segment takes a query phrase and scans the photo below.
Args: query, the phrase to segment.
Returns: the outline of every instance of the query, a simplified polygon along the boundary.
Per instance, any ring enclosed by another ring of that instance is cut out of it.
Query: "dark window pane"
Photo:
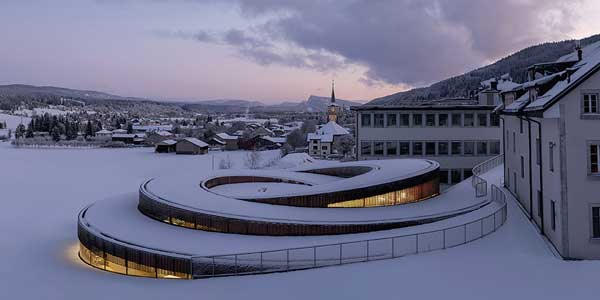
[[[413,155],[422,155],[423,153],[423,147],[422,142],[413,142]]]
[[[468,142],[464,142],[464,154],[467,155],[474,155],[475,153],[475,147],[474,142],[470,141]]]
[[[440,127],[444,127],[448,126],[448,114],[439,114],[438,117],[438,124]]]
[[[413,126],[422,126],[422,114],[414,114],[412,115],[413,117]]]
[[[397,126],[397,115],[395,114],[387,114],[387,127],[393,127]]]
[[[593,230],[592,235],[593,238],[600,238],[600,207],[593,207],[592,210],[592,226]]]
[[[400,142],[399,145],[400,155],[409,155],[410,153],[410,143],[408,142]]]
[[[474,125],[474,115],[471,113],[465,113],[464,116],[464,126],[467,127],[473,127]]]
[[[461,180],[461,169],[452,169],[451,172],[451,184],[456,184],[460,182]]]
[[[411,125],[409,123],[410,115],[408,114],[400,114],[400,126],[407,126]]]
[[[361,142],[361,154],[364,155],[371,155],[371,142]]]
[[[384,143],[382,142],[374,142],[374,155],[383,155],[384,153]]]
[[[361,125],[364,127],[370,127],[371,125],[371,114],[361,114]]]
[[[448,142],[439,142],[438,145],[438,155],[448,155],[449,153],[449,149]]]
[[[426,155],[435,155],[436,153],[436,143],[434,142],[426,142],[425,151],[426,151]]]
[[[390,141],[391,142],[386,142],[386,147],[387,155],[397,155],[397,142],[393,141],[394,142]]]
[[[374,114],[374,127],[375,127],[379,128],[384,127],[384,114]]]
[[[477,144],[477,154],[482,156],[486,156],[487,154],[487,142],[485,141],[478,141]]]
[[[439,173],[440,183],[444,184],[448,184],[449,183],[448,181],[449,179],[448,170],[440,170]]]
[[[478,126],[482,127],[486,127],[487,125],[487,114],[481,113],[477,115],[478,117]]]
[[[458,127],[462,126],[462,114],[458,113],[453,113],[452,116],[452,126],[456,126]]]
[[[431,127],[435,126],[435,114],[426,114],[426,126]]]
[[[451,143],[452,151],[452,155],[461,155],[462,153],[462,143],[460,142],[453,142]]]

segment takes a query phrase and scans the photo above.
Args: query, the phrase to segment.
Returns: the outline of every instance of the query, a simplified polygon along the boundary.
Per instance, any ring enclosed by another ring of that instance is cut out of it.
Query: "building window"
[[[413,126],[422,126],[422,114],[413,114]]]
[[[487,114],[483,113],[479,113],[477,116],[478,122],[478,126],[483,127],[487,127]]]
[[[379,128],[385,127],[384,126],[384,114],[377,113],[375,114],[374,115],[374,127]]]
[[[438,142],[438,155],[448,155],[449,153],[449,147],[448,142]]]
[[[365,141],[361,142],[361,155],[371,155],[371,147],[372,149],[371,142],[369,141]]]
[[[390,141],[386,142],[386,147],[387,155],[390,156],[395,156],[398,154],[397,151],[398,150],[397,146],[397,142],[395,141]]]
[[[517,153],[516,152],[516,134],[517,133],[513,132],[513,152]]]
[[[589,170],[590,174],[595,175],[600,175],[599,167],[600,155],[600,143],[598,144],[590,144],[589,147]]]
[[[462,143],[460,142],[451,142],[451,147],[452,155],[461,155],[462,153]]]
[[[413,142],[413,155],[423,155],[423,147],[422,142]]]
[[[466,178],[464,179],[471,177],[473,174],[472,169],[463,169],[463,178]]]
[[[318,146],[316,145],[314,145],[313,148],[313,150],[318,150]]]
[[[474,155],[475,153],[475,143],[472,141],[465,141],[464,144],[464,155]]]
[[[592,207],[592,238],[596,238],[594,239],[600,238],[600,206],[594,206],[596,207]]]
[[[451,172],[451,184],[456,184],[460,182],[461,180],[461,176],[462,174],[461,169],[452,169]]]
[[[452,126],[457,127],[461,127],[462,125],[462,114],[458,113],[453,113],[452,116]]]
[[[543,200],[542,193],[539,189],[537,192],[538,204],[538,217],[542,218],[543,220]]]
[[[537,165],[540,165],[541,163],[541,156],[542,152],[541,151],[541,142],[540,138],[536,138],[536,161]]]
[[[525,176],[524,161],[524,157],[522,156],[520,156],[520,168],[521,178],[524,178]]]
[[[448,170],[440,169],[439,174],[439,179],[441,184],[448,184],[449,177],[448,174]]]
[[[495,101],[494,100],[494,94],[491,93],[487,93],[486,96],[486,104],[489,105],[494,105]]]
[[[384,143],[382,142],[374,142],[374,155],[384,155]]]
[[[402,126],[406,127],[410,126],[410,115],[408,114],[400,114],[399,121],[400,126]]]
[[[448,125],[448,114],[439,114],[438,117],[438,126],[443,127],[449,126]]]
[[[328,146],[326,145],[322,145],[322,150],[326,151],[327,149],[328,151]]]
[[[519,122],[520,126],[519,124],[520,128],[519,126],[520,130],[520,134],[523,134],[523,119],[519,119],[520,123]]]
[[[397,115],[395,114],[387,114],[386,126],[389,127],[396,127],[397,125]]]
[[[516,172],[513,172],[513,185],[514,193],[517,194],[517,176]]]
[[[435,114],[427,114],[425,115],[426,121],[426,126],[431,127],[435,126]]]
[[[493,155],[499,155],[501,150],[500,149],[500,141],[490,141],[490,154]]]
[[[583,113],[586,114],[596,114],[600,113],[599,109],[599,100],[598,102],[599,97],[597,93],[587,93],[583,95]]]
[[[361,123],[362,127],[371,127],[371,114],[361,114]]]
[[[464,116],[464,126],[467,127],[473,127],[474,125],[474,114],[470,113],[465,113]]]
[[[400,142],[399,145],[400,155],[410,155],[410,142]]]
[[[554,144],[553,142],[549,142],[549,170],[552,172],[554,172]]]
[[[425,149],[426,155],[435,155],[436,153],[436,143],[434,142],[426,142],[425,145]]]
[[[500,118],[498,114],[490,114],[490,126],[497,127],[501,126],[500,125]]]
[[[483,156],[487,156],[488,155],[487,148],[487,141],[478,141],[477,144],[477,155]]]
[[[554,231],[556,228],[556,216],[555,203],[552,199],[550,202],[551,214],[551,229]]]

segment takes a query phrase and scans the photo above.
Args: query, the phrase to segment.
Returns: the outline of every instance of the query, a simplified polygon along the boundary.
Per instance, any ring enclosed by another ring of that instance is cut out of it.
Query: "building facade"
[[[600,200],[597,195],[600,190],[599,154],[600,150],[600,72],[600,43],[596,43],[553,62],[535,65],[529,68],[529,81],[514,89],[503,93],[502,126],[505,143],[504,185],[518,200],[532,221],[554,246],[561,256],[567,259],[600,259]]]
[[[416,105],[378,106],[365,105],[352,108],[356,115],[357,125],[355,133],[358,159],[389,159],[403,157],[432,159],[440,163],[440,183],[445,184],[455,184],[471,176],[473,167],[482,162],[501,153],[502,145],[502,136],[498,115],[491,113],[498,103],[488,103],[486,96],[481,104],[479,100],[465,99],[451,99],[429,102]]]

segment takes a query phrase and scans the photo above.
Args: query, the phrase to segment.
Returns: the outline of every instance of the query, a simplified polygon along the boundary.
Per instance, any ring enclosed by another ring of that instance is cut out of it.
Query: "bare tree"
[[[247,154],[244,163],[245,166],[250,169],[259,169],[260,167],[261,156],[260,152],[256,151],[251,151],[251,152]]]
[[[232,163],[230,159],[229,155],[227,155],[226,158],[221,159],[219,163],[219,169],[230,169],[232,167]]]
[[[286,140],[289,145],[294,149],[301,147],[306,146],[307,143],[306,138],[306,134],[303,134],[300,129],[295,129],[288,135]]]

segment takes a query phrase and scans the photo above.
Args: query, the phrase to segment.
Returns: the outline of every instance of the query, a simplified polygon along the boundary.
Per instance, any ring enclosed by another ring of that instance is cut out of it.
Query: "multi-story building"
[[[529,81],[511,90],[502,93],[503,105],[499,110],[503,115],[502,129],[504,133],[505,171],[504,185],[519,201],[530,218],[565,259],[600,259],[600,199],[598,195],[600,188],[600,72],[600,43],[595,43],[561,58],[555,62],[533,65],[528,70]]]
[[[498,116],[492,112],[499,102],[497,86],[493,84],[492,88],[495,93],[489,93],[492,97],[480,97],[476,99],[449,99],[394,106],[381,106],[365,105],[351,108],[356,112],[357,124],[355,134],[358,159],[384,159],[404,157],[432,159],[440,163],[440,181],[444,184],[455,184],[472,175],[471,169],[479,163],[501,153],[502,137]]]

